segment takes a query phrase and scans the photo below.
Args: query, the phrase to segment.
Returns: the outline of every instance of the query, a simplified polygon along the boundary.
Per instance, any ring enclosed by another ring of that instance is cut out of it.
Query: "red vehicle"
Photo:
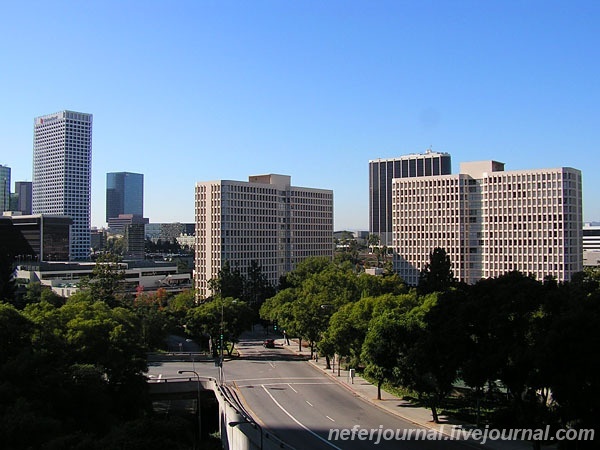
[[[275,348],[275,344],[274,339],[266,339],[265,341],[264,339],[263,346],[266,348]]]

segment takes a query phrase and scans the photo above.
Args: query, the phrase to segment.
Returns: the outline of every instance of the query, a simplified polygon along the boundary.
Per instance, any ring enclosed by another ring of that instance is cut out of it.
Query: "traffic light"
[[[273,320],[273,330],[276,331],[278,330],[278,325],[277,320]]]

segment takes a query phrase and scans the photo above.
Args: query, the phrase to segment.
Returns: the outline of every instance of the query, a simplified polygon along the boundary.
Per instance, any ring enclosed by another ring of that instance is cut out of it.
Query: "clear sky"
[[[250,0],[228,1],[126,0],[46,1],[29,0],[0,2],[0,163],[12,167],[12,181],[31,180],[33,118],[65,109],[93,113],[92,225],[104,226],[106,172],[131,171],[145,174],[145,214],[153,222],[194,222],[194,182],[221,179],[246,180],[251,174],[276,173],[291,175],[293,185],[332,189],[335,197],[335,228],[368,229],[368,160],[432,150],[451,153],[456,174],[460,162],[493,159],[505,162],[508,170],[571,166],[584,171],[584,221],[600,220],[600,0],[432,0],[354,1]]]

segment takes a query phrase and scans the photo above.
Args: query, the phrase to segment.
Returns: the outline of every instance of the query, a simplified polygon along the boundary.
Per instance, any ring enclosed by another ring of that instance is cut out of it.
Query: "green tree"
[[[429,261],[425,266],[420,275],[418,287],[419,292],[424,295],[434,292],[445,292],[455,284],[455,279],[452,271],[450,258],[442,248],[436,247],[430,254]]]
[[[89,291],[92,299],[105,302],[109,306],[114,307],[123,305],[124,300],[121,282],[124,278],[124,272],[119,265],[120,257],[112,254],[105,254],[98,258],[94,267],[90,278],[82,280],[80,284],[81,290]]]
[[[168,294],[164,288],[160,288],[156,292],[150,293],[145,293],[142,289],[138,289],[137,295],[133,302],[133,311],[140,321],[142,338],[148,350],[155,350],[163,347],[169,328],[169,318],[166,312],[166,308],[168,300]]]
[[[211,300],[201,304],[194,308],[188,311],[186,321],[187,325],[186,330],[194,339],[199,340],[204,336],[210,336],[213,353],[216,357],[216,350],[220,342],[222,333],[224,344],[228,342],[232,344],[228,348],[228,355],[232,354],[235,343],[239,342],[239,337],[243,331],[249,328],[252,322],[252,310],[246,303],[240,300],[229,297],[226,298],[216,297]]]
[[[381,387],[384,381],[395,381],[397,374],[397,361],[398,347],[399,343],[406,339],[404,335],[405,328],[401,326],[401,316],[399,316],[392,311],[386,311],[381,315],[374,317],[371,321],[362,348],[362,359],[366,364],[366,373],[374,377],[377,382],[377,399],[381,401]]]
[[[229,261],[225,261],[218,273],[217,278],[210,279],[208,283],[213,295],[224,297],[231,297],[237,299],[242,299],[244,295],[245,285],[245,279],[240,270],[231,266]]]
[[[367,243],[370,248],[373,253],[374,249],[379,246],[380,242],[380,236],[376,234],[369,234],[367,238]]]
[[[461,332],[461,324],[457,321],[449,319],[460,301],[451,293],[442,294],[434,293],[423,298],[423,303],[406,314],[403,324],[405,328],[404,335],[409,338],[402,343],[410,342],[410,345],[402,345],[398,360],[398,370],[399,380],[402,385],[416,392],[421,402],[431,409],[433,421],[439,424],[438,409],[442,402],[451,392],[458,375],[458,371],[463,359],[466,339]]]
[[[265,300],[275,295],[275,290],[264,274],[260,265],[257,261],[253,260],[250,265],[245,285],[244,300],[257,311]]]

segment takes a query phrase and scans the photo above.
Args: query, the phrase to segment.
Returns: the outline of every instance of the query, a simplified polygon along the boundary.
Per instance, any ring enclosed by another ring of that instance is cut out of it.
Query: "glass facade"
[[[106,221],[112,218],[116,218],[122,214],[130,214],[139,216],[143,216],[143,174],[124,172],[118,172],[114,173],[107,173],[106,202]]]
[[[21,236],[24,237],[32,251],[38,261],[69,261],[70,226],[73,222],[71,218],[64,216],[54,216],[37,215],[33,216],[12,216],[13,227],[19,231]]]
[[[6,166],[0,165],[0,213],[4,211],[10,211],[10,197],[11,175],[11,168]]]

